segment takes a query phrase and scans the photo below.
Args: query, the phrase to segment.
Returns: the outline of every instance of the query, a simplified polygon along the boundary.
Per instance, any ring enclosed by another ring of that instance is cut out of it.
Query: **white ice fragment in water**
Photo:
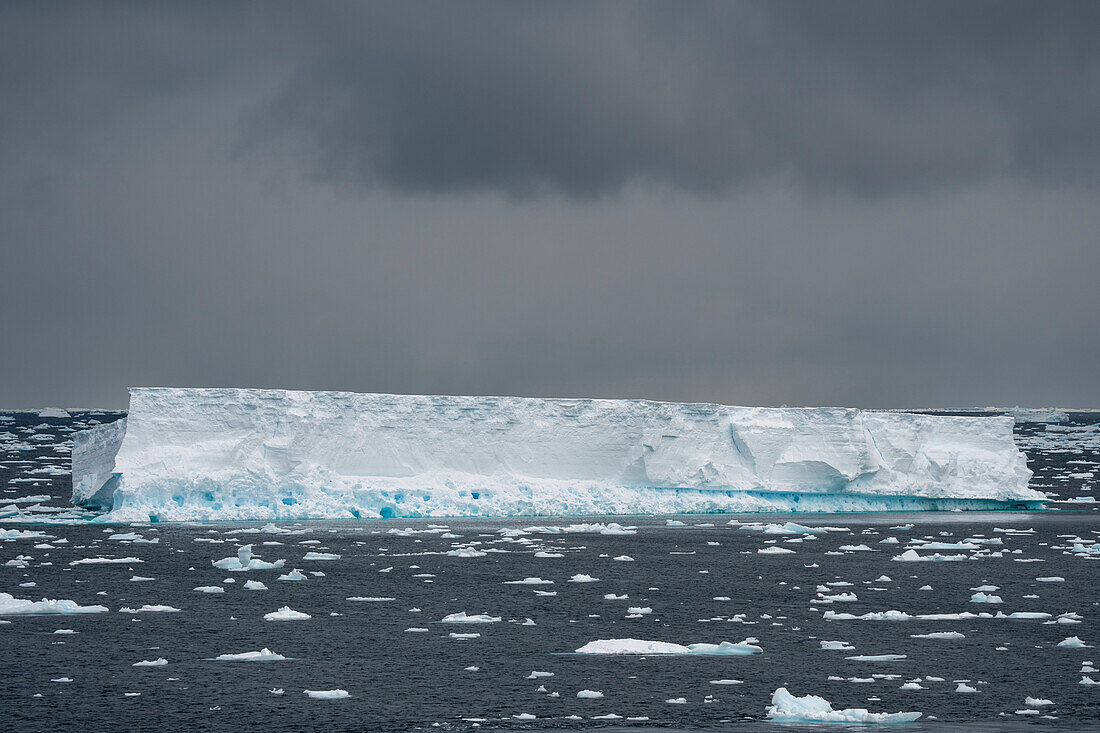
[[[200,586],[195,588],[192,590],[199,592],[211,594],[218,594],[226,592],[222,586]]]
[[[304,690],[303,693],[312,699],[319,699],[328,700],[349,698],[350,694],[348,691],[338,688],[329,690]]]
[[[916,721],[921,715],[919,712],[873,713],[863,708],[857,708],[834,710],[831,703],[823,697],[812,695],[794,696],[784,687],[780,687],[773,694],[771,704],[767,709],[767,717],[771,720],[781,722],[870,723],[899,723]]]
[[[262,591],[267,590],[267,586],[263,582],[255,580],[249,580],[244,583],[243,588],[250,591]]]
[[[308,579],[299,569],[295,568],[290,572],[279,576],[276,580],[283,581],[304,581]]]
[[[311,619],[311,615],[301,612],[295,611],[288,606],[284,606],[276,611],[264,615],[264,620],[275,621],[283,621],[306,620]]]
[[[265,647],[259,651],[255,651],[239,653],[234,654],[230,653],[218,655],[214,661],[238,661],[253,662],[282,661],[288,658]]]
[[[271,562],[264,561],[252,554],[252,544],[240,546],[235,557],[229,557],[216,561],[212,561],[212,565],[217,568],[234,572],[241,572],[253,570],[269,570],[282,568],[286,561],[282,559]]]
[[[480,637],[480,633],[465,633],[451,632],[448,636],[453,639],[463,640],[467,640],[474,639]]]
[[[602,699],[604,696],[602,692],[588,689],[584,689],[577,692],[576,697],[582,699]]]
[[[351,597],[347,597],[345,600],[353,602],[387,602],[397,600],[393,597],[376,597],[355,596]]]
[[[630,614],[641,615],[647,615],[652,613],[652,607],[629,607],[626,612]]]
[[[757,550],[757,554],[795,554],[795,551],[790,549],[777,546],[769,546],[769,547]]]
[[[441,623],[495,623],[501,621],[501,617],[496,617],[485,614],[476,614],[468,615],[465,611],[461,612],[450,614],[441,619]]]
[[[921,634],[911,634],[910,638],[929,639],[953,640],[965,638],[965,635],[959,632],[953,631],[944,631],[942,632],[932,632]]]
[[[545,585],[554,584],[554,581],[542,579],[538,577],[527,577],[521,580],[511,581],[504,581],[503,584],[520,585]]]
[[[155,667],[166,666],[169,662],[164,658],[158,658],[154,660],[142,660],[131,665],[134,667]]]
[[[820,648],[823,650],[835,650],[850,651],[856,648],[846,641],[832,640],[820,640]]]
[[[169,605],[157,604],[145,604],[138,608],[124,607],[119,609],[119,613],[128,613],[132,614],[141,613],[178,613],[182,610]]]
[[[1044,577],[1037,577],[1036,580],[1038,582],[1065,582],[1065,578],[1060,576],[1046,576]]]
[[[305,554],[302,559],[305,561],[333,561],[341,559],[341,555],[333,553],[315,552],[310,551]]]
[[[907,656],[902,654],[883,654],[879,655],[858,655],[845,657],[846,660],[868,662],[889,662],[902,660],[907,658]]]
[[[478,558],[487,556],[488,553],[469,547],[451,549],[444,554],[447,556],[465,558]]]
[[[599,579],[589,575],[585,574],[575,574],[570,578],[569,582],[576,583],[583,583],[598,582]]]
[[[142,559],[135,557],[109,558],[104,557],[93,557],[89,558],[84,558],[72,561],[68,564],[71,566],[100,564],[123,564],[144,563]]]
[[[33,601],[16,598],[8,593],[0,592],[0,616],[17,615],[77,614],[88,613],[103,613],[109,611],[107,607],[99,605],[80,606],[74,601],[65,599],[61,600],[48,599],[44,598],[38,601]]]
[[[979,691],[977,689],[963,682],[958,682],[955,692],[958,693],[976,693]]]
[[[1085,644],[1083,640],[1076,636],[1067,637],[1055,646],[1065,648],[1093,648],[1090,646]]]
[[[750,637],[736,644],[724,641],[718,644],[702,643],[683,645],[668,642],[641,640],[631,638],[619,639],[603,639],[590,642],[575,650],[579,654],[618,655],[639,655],[662,654],[687,655],[748,655],[763,652],[762,648],[758,646],[755,638]]]
[[[730,685],[743,684],[743,680],[731,679],[720,679],[716,680],[710,680],[708,684],[719,685]]]
[[[1000,604],[1003,602],[1001,597],[997,595],[989,594],[979,591],[971,595],[970,603],[975,603]]]
[[[1035,698],[1029,696],[1025,698],[1025,705],[1032,707],[1039,707],[1050,706],[1054,704],[1051,700],[1043,698]]]

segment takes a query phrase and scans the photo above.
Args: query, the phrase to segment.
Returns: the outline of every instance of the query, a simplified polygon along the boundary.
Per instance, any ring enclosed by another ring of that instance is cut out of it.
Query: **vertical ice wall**
[[[1027,488],[1030,471],[1012,439],[1012,419],[938,416],[835,408],[753,408],[627,400],[559,400],[501,397],[420,396],[272,390],[134,388],[125,432],[112,471],[120,476],[111,499],[114,519],[179,519],[637,513],[913,508],[933,508],[947,501],[978,507],[1043,501],[1045,495]],[[100,476],[101,457],[91,471],[79,466],[74,452],[74,474]]]

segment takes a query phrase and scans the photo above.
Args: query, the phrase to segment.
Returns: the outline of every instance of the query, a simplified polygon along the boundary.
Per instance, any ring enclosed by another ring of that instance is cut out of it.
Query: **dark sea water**
[[[22,599],[66,599],[109,607],[105,614],[0,616],[0,672],[0,730],[420,730],[665,729],[690,730],[791,729],[763,720],[774,689],[825,696],[836,707],[925,713],[909,730],[1100,730],[1100,686],[1079,684],[1100,656],[1096,649],[1058,647],[1069,636],[1100,644],[1099,516],[1088,503],[1059,504],[1047,512],[483,519],[279,523],[282,533],[258,532],[260,524],[102,526],[67,512],[68,431],[118,415],[79,413],[68,419],[13,412],[0,422],[0,531],[35,530],[49,536],[0,541],[0,591]],[[1023,423],[1016,436],[1037,475],[1032,484],[1062,498],[1091,497],[1100,456],[1099,415],[1076,414],[1062,424]],[[763,651],[749,656],[597,656],[572,653],[593,640],[632,638],[681,644],[744,640],[752,636]],[[827,611],[858,615],[894,609],[910,614],[1041,612],[1050,617],[886,621],[825,619]],[[892,559],[920,541],[955,542],[981,540],[980,550],[938,550],[971,558],[956,562],[900,562]],[[286,559],[283,569],[231,572],[211,566],[249,542],[264,561]],[[767,534],[744,523],[788,523],[844,529],[814,534]],[[526,528],[613,524],[637,528],[630,534],[522,531]],[[266,648],[288,658],[270,662],[212,661],[215,656]],[[263,616],[285,606],[312,616],[306,621],[266,621]],[[495,623],[440,623],[457,611],[501,618]],[[1000,604],[970,602],[981,586],[996,586]],[[310,699],[306,690],[347,690],[346,699]],[[146,604],[172,606],[180,612],[119,612]],[[846,660],[846,656],[904,654],[895,661]],[[95,557],[137,559],[107,564],[71,564]],[[845,641],[852,651],[823,650],[821,640]],[[951,631],[965,638],[912,638],[918,634]],[[858,600],[826,602],[823,596],[854,592]],[[306,560],[306,552],[338,554],[339,560]],[[554,582],[543,585],[507,584],[530,576]],[[304,581],[278,581],[293,568],[302,569]],[[160,658],[168,665],[136,668],[134,663]],[[244,590],[247,580],[263,581],[267,590]],[[600,691],[602,699],[577,698],[580,690]],[[71,518],[69,523],[38,524],[44,517]],[[222,586],[223,594],[197,592],[201,586]],[[918,677],[923,690],[898,689]],[[1053,702],[1029,707],[1028,696]],[[978,692],[956,692],[960,680]],[[760,554],[771,546],[794,553]],[[598,579],[571,583],[578,573]],[[447,555],[458,548],[478,557]],[[352,596],[394,600],[349,601]]]

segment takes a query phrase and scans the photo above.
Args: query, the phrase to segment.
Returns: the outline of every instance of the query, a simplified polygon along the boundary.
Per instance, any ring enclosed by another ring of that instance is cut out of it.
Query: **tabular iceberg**
[[[245,389],[134,388],[127,419],[78,434],[73,453],[73,502],[109,508],[105,521],[271,520],[278,519],[876,510],[1034,508],[1047,496],[1027,487],[1031,473],[1012,439],[1012,417],[959,417],[835,408],[760,408],[622,400],[428,396]]]

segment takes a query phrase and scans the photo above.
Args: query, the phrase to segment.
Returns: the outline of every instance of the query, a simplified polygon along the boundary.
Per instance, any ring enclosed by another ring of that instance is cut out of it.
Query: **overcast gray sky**
[[[893,406],[1100,405],[1100,2],[682,2],[659,3],[487,2],[311,3],[3,3],[0,7],[0,406],[124,406],[129,385],[231,385],[389,392],[627,397],[751,404]]]

